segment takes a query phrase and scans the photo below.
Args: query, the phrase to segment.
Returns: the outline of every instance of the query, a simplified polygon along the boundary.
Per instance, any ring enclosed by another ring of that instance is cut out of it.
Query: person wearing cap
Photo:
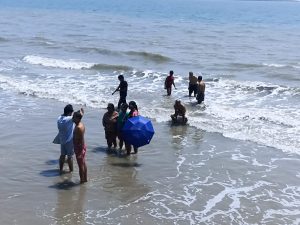
[[[61,154],[59,160],[59,170],[61,175],[63,172],[63,168],[65,160],[66,155],[69,168],[69,171],[72,172],[73,170],[73,161],[72,157],[74,153],[73,146],[73,136],[74,124],[72,118],[73,110],[74,112],[72,105],[69,104],[64,107],[64,113],[60,116],[58,117],[57,121],[57,125],[59,132],[58,137],[59,135],[59,141],[61,148]]]
[[[114,105],[112,103],[108,103],[107,110],[107,111],[103,116],[102,120],[102,124],[104,128],[105,132],[105,137],[107,141],[108,149],[110,150],[113,144],[114,148],[118,147],[117,146],[116,138],[117,136],[117,123],[118,113],[115,109]]]
[[[128,85],[127,80],[126,82],[123,75],[119,75],[118,78],[119,82],[120,81],[119,85],[116,89],[112,94],[112,96],[115,92],[119,91],[120,92],[120,96],[118,104],[118,109],[120,109],[121,105],[124,103],[126,103],[126,99],[127,95]]]
[[[187,121],[187,119],[185,115],[186,113],[186,109],[184,105],[182,105],[180,100],[176,100],[174,106],[175,113],[172,115],[171,116],[172,120],[175,122],[177,122],[178,116],[181,116],[182,118],[182,123],[186,123]]]
[[[203,80],[202,81],[202,76],[198,76],[198,90],[196,100],[197,98],[197,104],[201,104],[204,100],[205,94],[205,84]]]
[[[194,97],[196,97],[197,93],[198,86],[197,83],[197,77],[193,75],[193,72],[189,72],[189,88],[188,86],[189,92],[189,97],[191,97],[191,96],[194,92]]]

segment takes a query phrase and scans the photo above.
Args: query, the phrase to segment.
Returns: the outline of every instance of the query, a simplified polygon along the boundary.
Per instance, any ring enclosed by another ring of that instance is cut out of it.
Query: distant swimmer
[[[178,116],[181,117],[181,121],[184,125],[186,123],[188,119],[187,120],[185,113],[186,115],[186,109],[184,105],[182,105],[180,100],[176,100],[174,106],[175,114],[173,114],[171,115],[172,121],[176,123],[176,122],[180,121],[178,120]]]
[[[73,114],[73,121],[75,124],[75,126],[73,134],[73,139],[74,151],[75,153],[78,166],[79,169],[80,183],[84,183],[87,182],[87,171],[86,160],[85,162],[87,148],[85,142],[84,137],[85,131],[85,127],[81,120],[83,116],[84,112],[84,111],[81,107],[81,109]]]
[[[196,97],[197,93],[198,86],[197,83],[197,78],[198,77],[194,76],[193,72],[189,72],[189,88],[188,86],[189,92],[189,97],[191,97],[191,96],[194,92],[194,97]]]
[[[204,101],[205,93],[205,84],[203,80],[202,81],[202,76],[198,76],[198,91],[196,99],[197,99],[197,103],[200,104]]]
[[[119,91],[120,92],[120,96],[118,104],[118,110],[119,110],[122,104],[125,103],[126,103],[126,99],[127,95],[128,85],[127,80],[126,82],[123,75],[119,75],[118,78],[119,82],[120,81],[119,85],[116,89],[112,94],[112,96],[115,92]]]
[[[176,87],[174,81],[174,72],[172,70],[169,72],[169,76],[167,76],[167,78],[165,80],[165,88],[167,91],[167,95],[170,96],[172,91],[172,84],[176,90]]]

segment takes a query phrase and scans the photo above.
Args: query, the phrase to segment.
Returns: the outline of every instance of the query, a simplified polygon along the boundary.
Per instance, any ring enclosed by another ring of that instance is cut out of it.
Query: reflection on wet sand
[[[170,127],[170,134],[172,138],[172,143],[176,149],[181,149],[183,145],[185,145],[186,138],[188,127],[188,125],[180,125],[182,124],[177,125],[171,124]]]
[[[104,179],[103,182],[103,190],[106,192],[110,192],[116,199],[120,201],[124,204],[131,202],[149,192],[149,188],[144,184],[140,183],[138,179],[138,172],[137,168],[144,166],[138,163],[138,155],[132,155],[128,157],[120,157],[111,154],[104,158],[105,162],[101,169],[101,174]]]
[[[72,181],[72,175],[68,174],[67,176],[61,177],[57,183],[51,187],[57,189],[57,202],[56,206],[54,210],[54,216],[57,224],[62,224],[66,225],[69,224],[74,224],[78,225],[85,224],[85,212],[84,208],[86,191],[86,185],[80,185]]]

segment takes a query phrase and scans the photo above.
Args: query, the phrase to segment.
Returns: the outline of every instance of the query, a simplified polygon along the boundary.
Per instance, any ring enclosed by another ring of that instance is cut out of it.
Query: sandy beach
[[[113,153],[107,154],[103,128],[100,121],[105,110],[87,108],[83,121],[86,127],[88,178],[88,183],[80,186],[77,164],[72,174],[68,173],[59,176],[58,168],[59,146],[51,143],[57,132],[56,121],[65,104],[50,100],[45,101],[37,99],[31,108],[19,108],[24,119],[12,116],[2,122],[1,143],[0,168],[1,172],[0,219],[1,224],[128,224],[238,224],[242,222],[253,224],[270,221],[274,224],[296,224],[299,219],[299,172],[294,169],[300,166],[300,156],[284,153],[275,149],[262,146],[249,142],[238,141],[225,138],[219,134],[205,132],[190,126],[173,126],[169,123],[154,123],[156,133],[150,145],[140,148],[138,154],[127,157]],[[20,101],[29,101],[31,97],[20,96]],[[277,216],[277,212],[286,212],[286,217]],[[81,106],[74,106],[75,110]]]

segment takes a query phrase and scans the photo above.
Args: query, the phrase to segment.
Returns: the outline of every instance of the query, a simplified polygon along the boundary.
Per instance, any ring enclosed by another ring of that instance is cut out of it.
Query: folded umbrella
[[[133,145],[135,147],[140,147],[149,144],[154,134],[154,129],[151,120],[141,116],[137,116],[135,117],[129,118],[126,122],[122,130],[122,135],[126,143]]]

